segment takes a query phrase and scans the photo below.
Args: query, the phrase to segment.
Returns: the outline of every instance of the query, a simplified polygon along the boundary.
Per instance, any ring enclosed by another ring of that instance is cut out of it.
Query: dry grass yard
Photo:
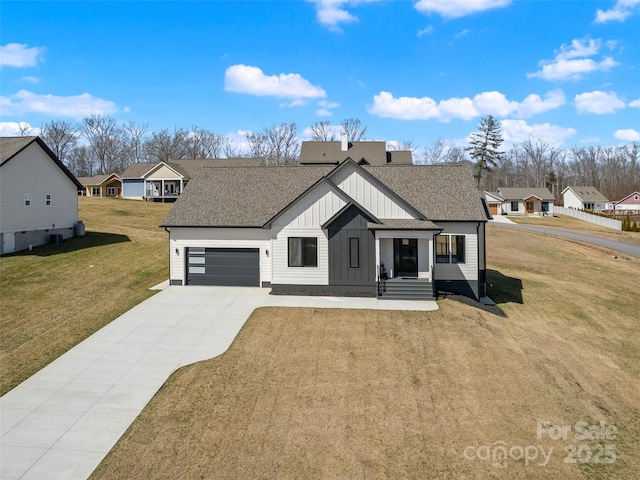
[[[168,278],[167,232],[158,227],[171,204],[157,204],[117,199],[81,197],[79,201],[79,218],[84,221],[88,233],[85,237],[66,240],[62,245],[37,247],[31,252],[21,252],[0,259],[0,296],[1,300],[0,321],[0,395],[5,393],[78,343],[152,294],[148,288]]]
[[[225,355],[176,371],[94,473],[92,479],[295,479],[461,478],[636,479],[640,466],[640,321],[638,292],[640,261],[553,237],[489,227],[488,243],[490,294],[499,304],[499,310],[482,309],[451,297],[440,301],[437,313],[266,308],[255,312]],[[597,426],[602,421],[610,428],[601,433],[609,438],[583,439],[578,421]],[[537,420],[550,422],[538,438]],[[500,446],[506,447],[506,458],[500,457]]]
[[[627,232],[619,231],[586,222],[571,216],[558,214],[552,217],[524,216],[509,216],[508,218],[519,224],[546,227],[552,227],[564,230],[572,231],[589,235],[596,236],[610,240],[619,241],[633,244],[640,245],[640,232]]]

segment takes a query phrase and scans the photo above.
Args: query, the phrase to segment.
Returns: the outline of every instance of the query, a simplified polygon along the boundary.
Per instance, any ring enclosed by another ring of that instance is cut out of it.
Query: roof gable
[[[75,185],[80,190],[84,189],[83,185],[77,179],[58,158],[39,136],[28,136],[26,137],[0,137],[0,167],[17,157],[23,151],[33,143],[37,143],[39,146]]]
[[[591,186],[568,186],[562,191],[562,195],[565,195],[565,192],[570,191],[580,200],[583,202],[606,202],[608,201],[595,187]]]
[[[524,200],[533,196],[543,201],[554,201],[555,199],[552,193],[546,188],[513,187],[499,187],[497,193],[501,195],[505,201],[516,200]]]

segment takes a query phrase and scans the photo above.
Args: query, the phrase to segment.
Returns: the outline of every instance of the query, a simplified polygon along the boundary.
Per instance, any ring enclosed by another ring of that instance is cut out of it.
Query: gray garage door
[[[187,285],[247,286],[260,286],[259,249],[243,248],[193,248],[187,248]]]

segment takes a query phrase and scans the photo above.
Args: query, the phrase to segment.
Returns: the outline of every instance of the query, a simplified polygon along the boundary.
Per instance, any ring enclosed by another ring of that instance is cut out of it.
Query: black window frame
[[[436,236],[436,263],[443,264],[466,264],[466,236],[457,234],[440,234]],[[446,253],[442,253],[442,247],[446,248]],[[447,239],[444,244],[441,239]]]
[[[360,237],[349,237],[349,268],[355,269],[360,268],[360,250],[359,243]],[[355,256],[354,253],[354,247],[355,249]]]
[[[288,237],[288,249],[287,253],[288,261],[288,267],[301,268],[310,268],[318,266],[317,258],[317,237]],[[292,243],[299,243],[298,251],[300,252],[300,256],[299,263],[296,258],[292,263],[292,252],[293,254]]]
[[[511,209],[509,209],[513,212],[518,212],[519,210],[519,202],[517,201],[512,201],[511,204]],[[515,204],[515,209],[514,207]]]
[[[541,202],[541,211],[544,212],[549,212],[549,202]]]

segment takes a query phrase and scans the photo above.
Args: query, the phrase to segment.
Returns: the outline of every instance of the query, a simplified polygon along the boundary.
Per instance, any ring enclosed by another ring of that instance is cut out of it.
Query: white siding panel
[[[302,285],[328,285],[328,240],[325,232],[318,227],[302,227],[288,226],[283,228],[273,230],[276,236],[273,240],[273,270],[271,283],[275,284]],[[288,237],[317,237],[317,267],[288,267]]]
[[[169,253],[170,259],[170,280],[182,280],[184,285],[186,279],[185,268],[186,248],[200,247],[205,248],[260,248],[260,282],[271,282],[272,260],[273,256],[270,230],[250,228],[245,229],[233,228],[184,228],[172,227],[170,231]]]
[[[15,232],[51,229],[54,224],[56,228],[72,228],[78,219],[78,200],[77,187],[41,148],[35,141],[0,168],[0,232]],[[24,193],[31,193],[31,206],[24,206]],[[45,205],[45,194],[52,194],[52,202],[50,206]]]
[[[466,262],[463,264],[457,264],[435,263],[435,277],[439,280],[478,280],[478,248],[477,223],[445,223],[443,222],[438,225],[443,228],[442,234],[465,234],[465,246]]]
[[[349,166],[336,173],[332,180],[342,190],[348,195],[378,218],[399,218],[410,219],[416,217],[403,207],[374,184],[373,184],[354,168]]]

